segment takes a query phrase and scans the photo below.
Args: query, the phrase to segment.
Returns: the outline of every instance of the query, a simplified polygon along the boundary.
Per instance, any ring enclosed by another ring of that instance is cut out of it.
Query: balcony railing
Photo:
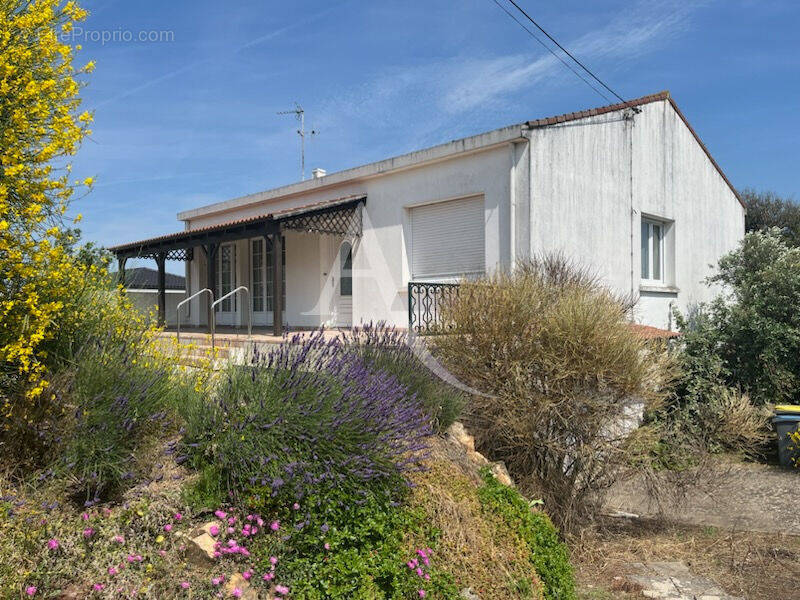
[[[445,321],[442,315],[442,308],[443,304],[453,298],[459,292],[459,283],[408,282],[408,303],[409,331],[419,335],[431,335],[444,333],[452,329],[452,324]]]

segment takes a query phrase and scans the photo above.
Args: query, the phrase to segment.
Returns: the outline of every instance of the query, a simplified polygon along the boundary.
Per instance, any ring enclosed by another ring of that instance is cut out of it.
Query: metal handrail
[[[177,341],[180,345],[180,308],[185,304],[189,302],[193,299],[206,292],[209,293],[211,299],[213,300],[213,294],[212,290],[208,288],[205,288],[200,290],[188,298],[178,303],[176,308],[177,328]]]
[[[211,308],[211,325],[212,351],[215,347],[215,329],[216,321],[214,308],[221,302],[241,291],[245,292],[246,296],[248,311],[247,309],[248,317],[248,338],[252,339],[252,306],[249,299],[249,289],[245,286],[239,286],[212,303]]]

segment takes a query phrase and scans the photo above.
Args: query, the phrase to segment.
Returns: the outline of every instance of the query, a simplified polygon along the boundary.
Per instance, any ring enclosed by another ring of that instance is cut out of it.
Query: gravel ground
[[[714,488],[710,490],[705,486],[689,489],[685,502],[666,508],[663,515],[667,520],[684,524],[716,527],[733,530],[800,535],[800,513],[797,508],[800,497],[800,470],[789,470],[770,465],[743,463],[721,463],[712,468],[719,471]],[[649,501],[641,481],[634,479],[618,483],[610,492],[606,501],[606,510],[611,511],[617,510],[650,517],[657,516],[657,510]]]

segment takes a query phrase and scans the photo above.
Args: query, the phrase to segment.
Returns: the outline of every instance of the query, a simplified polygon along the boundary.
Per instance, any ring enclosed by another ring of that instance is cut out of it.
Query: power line
[[[541,32],[577,64],[596,81],[604,88],[623,103],[627,104],[627,101],[618,94],[599,78],[587,67],[565,48],[552,36],[545,30],[514,0],[507,0],[520,12]]]
[[[607,96],[588,80],[583,76],[571,65],[555,52],[551,47],[546,44],[520,20],[497,0],[492,1],[530,35],[535,40],[574,74],[608,102],[612,102]]]

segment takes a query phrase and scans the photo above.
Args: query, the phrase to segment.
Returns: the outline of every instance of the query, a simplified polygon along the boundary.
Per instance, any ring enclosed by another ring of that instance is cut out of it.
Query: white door
[[[250,255],[250,288],[254,325],[269,326],[273,324],[273,261],[271,241],[262,237],[249,239]],[[284,237],[282,248],[282,289],[284,324],[286,321],[286,242]]]
[[[236,247],[234,243],[221,244],[218,252],[217,277],[217,299],[221,298],[236,288]],[[216,307],[216,323],[220,325],[235,325],[235,321],[238,298],[238,294],[221,301]]]
[[[272,324],[272,320],[271,311],[267,312],[266,293],[266,240],[262,237],[249,240],[250,252],[250,294],[252,305],[252,316],[254,325],[264,326]]]
[[[344,241],[341,245],[339,251],[338,264],[339,262],[338,295],[337,326],[342,327],[352,327],[353,315],[352,307],[353,283],[352,260],[352,246],[348,241]]]

